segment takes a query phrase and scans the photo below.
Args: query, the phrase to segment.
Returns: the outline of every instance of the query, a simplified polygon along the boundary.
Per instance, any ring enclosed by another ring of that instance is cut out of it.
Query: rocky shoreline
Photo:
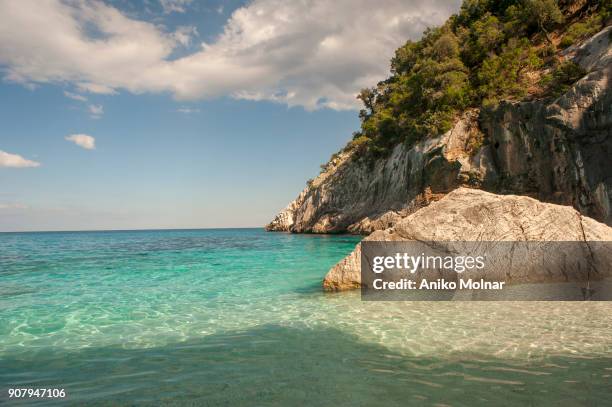
[[[438,137],[426,139],[411,146],[397,145],[389,156],[373,163],[357,157],[353,151],[342,151],[333,158],[319,175],[283,210],[266,226],[266,230],[299,233],[351,233],[369,235],[365,240],[494,241],[522,240],[531,241],[586,241],[595,240],[612,241],[612,174],[609,169],[612,158],[612,95],[610,84],[612,76],[612,49],[610,42],[612,27],[608,27],[586,41],[567,50],[565,57],[581,66],[587,74],[559,97],[515,102],[505,101],[491,108],[475,109],[464,112],[450,131]],[[325,289],[334,291],[360,287],[360,245],[354,251],[329,271],[322,284]]]
[[[476,188],[500,194],[516,194],[530,196],[545,202],[573,206],[582,214],[612,226],[612,178],[609,165],[612,155],[612,93],[609,85],[612,74],[612,51],[609,40],[612,27],[608,27],[581,45],[568,50],[567,57],[580,65],[588,73],[559,98],[513,102],[503,102],[493,108],[466,111],[450,131],[441,136],[424,140],[410,147],[398,144],[388,158],[371,163],[355,157],[352,151],[342,152],[329,162],[323,171],[283,210],[265,228],[270,231],[286,231],[298,233],[340,233],[345,232],[365,234],[391,226],[399,220],[461,186]]]

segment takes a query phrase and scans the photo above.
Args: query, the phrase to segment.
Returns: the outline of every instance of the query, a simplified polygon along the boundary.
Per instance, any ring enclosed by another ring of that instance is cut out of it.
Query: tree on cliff
[[[396,51],[391,61],[391,76],[374,87],[362,90],[358,97],[364,104],[364,109],[360,111],[361,127],[348,147],[356,149],[360,154],[374,158],[387,155],[396,144],[403,142],[410,144],[425,137],[435,136],[448,130],[460,112],[466,108],[494,104],[503,99],[517,99],[526,97],[535,90],[540,91],[539,96],[553,95],[560,86],[565,86],[569,80],[576,80],[576,69],[560,62],[552,36],[564,38],[561,45],[566,47],[602,26],[609,17],[611,1],[539,0],[465,0],[458,14],[453,16],[441,27],[427,29],[419,41],[408,41]],[[541,75],[541,68],[549,70],[553,74]],[[589,20],[588,28],[580,26]],[[571,24],[564,23],[572,19]]]

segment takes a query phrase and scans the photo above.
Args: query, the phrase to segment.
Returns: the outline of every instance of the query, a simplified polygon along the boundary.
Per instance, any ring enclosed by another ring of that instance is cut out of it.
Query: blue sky
[[[457,2],[388,1],[378,2],[281,2],[266,0],[248,2],[198,2],[186,0],[112,1],[53,1],[47,2],[1,0],[0,5],[0,193],[0,231],[226,227],[262,226],[300,192],[331,154],[343,146],[359,126],[355,94],[361,87],[372,85],[388,73],[388,60],[395,48],[409,38],[416,38],[425,26],[441,22],[459,6]],[[372,16],[371,7],[381,7],[379,15]]]

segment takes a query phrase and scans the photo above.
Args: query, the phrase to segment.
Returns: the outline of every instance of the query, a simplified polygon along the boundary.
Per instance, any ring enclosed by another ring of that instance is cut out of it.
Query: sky
[[[351,139],[353,132],[359,129],[357,92],[387,77],[393,51],[408,39],[418,39],[425,28],[440,24],[459,8],[460,0],[297,0],[211,1],[181,0],[62,0],[0,0],[0,231],[152,229],[163,228],[256,227],[264,226],[304,188],[306,180],[319,174],[319,166]]]

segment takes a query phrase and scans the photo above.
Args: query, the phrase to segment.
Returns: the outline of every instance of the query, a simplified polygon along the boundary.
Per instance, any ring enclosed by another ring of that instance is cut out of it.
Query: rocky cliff
[[[544,203],[528,197],[512,195],[499,195],[473,189],[457,188],[439,201],[419,210],[398,222],[393,228],[375,231],[363,241],[409,241],[434,242],[438,245],[452,247],[453,243],[462,241],[481,242],[495,248],[495,242],[506,241],[576,241],[581,242],[612,241],[612,228],[582,215],[572,207]],[[325,289],[335,291],[356,288],[361,285],[361,242],[353,252],[329,271],[324,280],[323,285]],[[517,267],[505,261],[502,265],[502,275],[498,278],[511,282],[542,282],[563,281],[568,277],[562,273],[563,269],[554,267],[544,270],[537,262],[535,272],[527,272],[524,266]],[[612,277],[612,254],[609,250],[595,251],[599,257],[593,260],[603,266],[597,268],[603,274],[595,277],[601,278]],[[544,254],[534,253],[539,258]],[[543,249],[537,246],[534,250]]]
[[[565,56],[579,64],[588,73],[560,97],[518,102],[504,102],[493,108],[465,112],[452,129],[444,135],[422,141],[412,146],[397,145],[389,157],[372,163],[358,157],[351,151],[343,152],[330,162],[322,173],[265,228],[271,231],[330,233],[340,232],[367,233],[393,226],[396,222],[459,187],[466,186],[504,194],[512,193],[531,196],[542,201],[573,206],[582,214],[612,226],[612,96],[610,82],[612,68],[611,27],[607,28],[583,43],[568,49]]]

